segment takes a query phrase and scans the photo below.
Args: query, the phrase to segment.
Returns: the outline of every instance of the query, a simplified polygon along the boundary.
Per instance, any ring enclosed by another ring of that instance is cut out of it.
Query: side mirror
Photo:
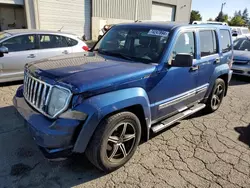
[[[175,60],[173,60],[171,65],[174,67],[191,67],[193,64],[193,56],[191,54],[187,54],[182,53],[178,54],[175,56]]]
[[[237,32],[233,32],[232,36],[235,37],[239,36],[238,35],[238,33]]]
[[[5,54],[3,53],[8,53],[8,48],[4,46],[1,46],[0,49],[0,53]]]

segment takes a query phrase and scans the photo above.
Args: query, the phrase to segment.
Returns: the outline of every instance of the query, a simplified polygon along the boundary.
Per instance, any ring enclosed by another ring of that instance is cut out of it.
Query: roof
[[[43,30],[29,29],[11,29],[13,30],[8,30],[2,31],[13,35],[20,34],[25,34],[36,33],[55,34],[60,34],[75,35],[71,33],[69,33],[58,31]]]
[[[137,26],[141,27],[145,27],[160,28],[166,30],[170,30],[183,27],[186,28],[215,28],[213,27],[222,28],[229,28],[229,27],[225,25],[211,24],[194,24],[196,25],[188,24],[183,24],[183,23],[160,21],[161,22],[148,21],[150,22],[146,21],[148,22],[138,22],[128,23],[116,24],[119,26],[128,26],[133,27]]]

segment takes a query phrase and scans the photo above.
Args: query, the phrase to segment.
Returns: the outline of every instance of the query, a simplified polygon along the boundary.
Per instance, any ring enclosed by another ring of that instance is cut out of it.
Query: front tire
[[[86,155],[90,162],[103,171],[108,172],[114,171],[124,165],[133,155],[136,150],[141,138],[141,127],[140,122],[136,115],[130,112],[122,112],[117,114],[116,114],[105,119],[99,124],[88,146],[86,151]]]
[[[206,103],[206,106],[205,111],[209,113],[211,113],[215,111],[219,108],[221,104],[225,94],[226,86],[224,80],[220,78],[217,78],[214,85],[213,89]]]

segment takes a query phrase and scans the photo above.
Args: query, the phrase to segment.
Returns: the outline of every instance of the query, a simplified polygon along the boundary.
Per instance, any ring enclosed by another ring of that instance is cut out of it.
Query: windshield
[[[10,36],[12,36],[8,33],[4,32],[0,32],[0,40],[2,40],[9,37]]]
[[[248,29],[246,28],[244,29],[242,29],[242,33],[245,34],[249,34],[250,33]]]
[[[250,39],[245,38],[241,38],[234,41],[234,50],[246,51],[250,51]]]
[[[118,27],[114,26],[98,43],[95,47],[93,51],[97,51],[101,54],[119,57],[129,60],[135,61],[139,61],[145,63],[158,63],[160,59],[162,53],[166,45],[168,37],[169,32],[164,30],[157,29],[143,28],[130,28]]]

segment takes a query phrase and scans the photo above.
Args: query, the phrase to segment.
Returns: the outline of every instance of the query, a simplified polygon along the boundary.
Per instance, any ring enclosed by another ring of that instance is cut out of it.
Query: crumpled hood
[[[234,59],[237,60],[248,61],[249,60],[250,62],[250,51],[244,51],[234,50]]]
[[[97,55],[93,53],[79,53],[75,54],[71,54],[66,56],[61,56],[39,61],[38,61],[27,66],[31,73],[37,77],[42,78],[49,78],[57,83],[61,83],[69,85],[73,87],[75,93],[79,93],[96,89],[100,88],[113,86],[137,80],[142,78],[146,75],[148,75],[155,70],[155,65],[146,64],[135,62],[128,62],[118,59],[107,59],[101,56]]]

